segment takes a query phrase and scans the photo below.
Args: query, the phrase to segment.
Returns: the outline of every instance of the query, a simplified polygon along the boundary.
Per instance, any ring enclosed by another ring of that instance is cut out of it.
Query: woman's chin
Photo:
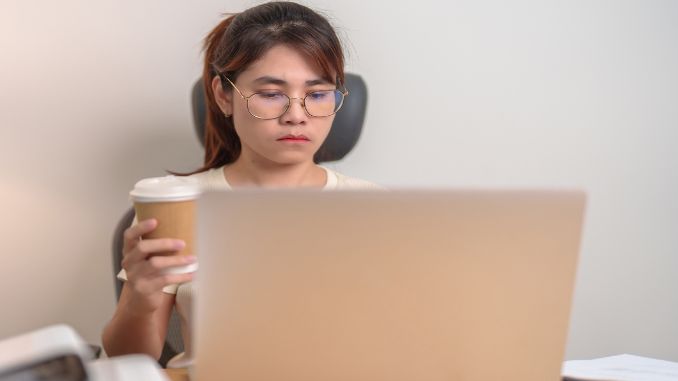
[[[269,160],[278,164],[283,165],[296,165],[314,163],[314,157],[315,151],[287,151],[279,152],[272,155],[268,156]]]

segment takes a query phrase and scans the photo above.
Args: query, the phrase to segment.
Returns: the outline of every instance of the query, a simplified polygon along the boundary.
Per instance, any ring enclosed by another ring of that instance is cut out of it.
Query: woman
[[[203,77],[207,95],[208,110],[205,141],[206,154],[204,166],[190,175],[197,179],[205,189],[229,189],[243,187],[287,188],[298,187],[323,189],[376,188],[374,184],[345,176],[316,164],[313,158],[328,134],[336,112],[340,107],[347,92],[344,86],[344,62],[340,42],[327,20],[307,7],[289,2],[273,2],[254,7],[224,20],[205,38],[206,53]],[[187,353],[171,362],[167,366],[185,366],[190,364],[190,335],[187,318],[190,314],[192,274],[162,274],[167,268],[194,263],[195,257],[153,256],[154,253],[179,250],[185,245],[182,241],[170,239],[139,240],[141,236],[153,230],[158,223],[154,220],[145,220],[135,224],[125,231],[123,270],[119,277],[125,281],[114,316],[104,330],[102,341],[106,352],[111,356],[130,353],[145,353],[159,359],[165,339],[170,315],[175,303],[182,320],[182,331]]]

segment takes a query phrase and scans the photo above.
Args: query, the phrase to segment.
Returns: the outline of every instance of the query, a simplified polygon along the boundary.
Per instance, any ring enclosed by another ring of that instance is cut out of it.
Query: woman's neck
[[[296,188],[300,187],[315,188],[322,188],[327,183],[327,175],[325,170],[311,161],[302,163],[286,164],[275,163],[270,161],[255,160],[242,156],[230,165],[224,166],[224,175],[229,184],[234,188],[245,187],[280,188]]]

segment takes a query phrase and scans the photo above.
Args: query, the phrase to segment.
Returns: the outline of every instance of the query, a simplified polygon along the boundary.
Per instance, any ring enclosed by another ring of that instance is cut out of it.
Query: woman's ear
[[[214,76],[212,82],[212,88],[214,96],[217,103],[222,112],[227,116],[233,115],[232,91],[224,91],[222,84],[221,78],[218,76]]]

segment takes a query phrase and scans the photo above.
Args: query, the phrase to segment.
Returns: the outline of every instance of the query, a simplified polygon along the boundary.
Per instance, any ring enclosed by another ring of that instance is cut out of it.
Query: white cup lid
[[[189,177],[183,177],[170,175],[168,176],[142,179],[135,184],[134,189],[130,192],[130,196],[133,201],[140,202],[152,202],[175,201],[181,201],[195,199],[201,192],[200,186],[196,179]]]

